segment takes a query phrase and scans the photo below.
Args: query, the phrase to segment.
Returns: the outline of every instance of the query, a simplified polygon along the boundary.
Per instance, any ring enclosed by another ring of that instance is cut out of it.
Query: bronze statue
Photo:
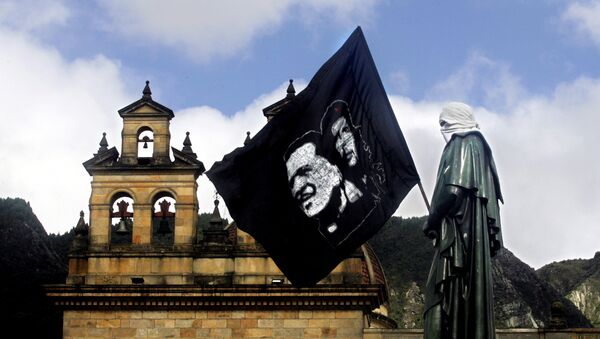
[[[502,246],[498,201],[502,201],[498,177],[490,148],[480,131],[471,107],[462,103],[451,103],[444,107],[439,119],[442,133],[447,143],[442,154],[429,217],[423,228],[424,233],[434,240],[435,252],[427,282],[424,321],[425,339],[441,338],[474,339],[495,338],[491,267],[490,259]]]

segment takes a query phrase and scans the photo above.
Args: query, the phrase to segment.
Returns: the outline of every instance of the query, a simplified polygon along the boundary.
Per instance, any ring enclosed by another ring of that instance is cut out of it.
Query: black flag
[[[207,175],[220,193],[237,225],[261,243],[281,270],[295,286],[306,286],[315,284],[379,230],[398,207],[400,202],[419,180],[413,161],[378,74],[360,27],[358,27],[344,44],[319,70],[305,89],[289,102],[246,146],[235,150],[213,165]]]

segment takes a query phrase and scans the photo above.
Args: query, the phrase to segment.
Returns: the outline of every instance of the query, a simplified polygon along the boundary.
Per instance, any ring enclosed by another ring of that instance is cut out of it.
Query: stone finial
[[[190,132],[186,132],[186,138],[185,138],[183,143],[184,147],[182,148],[182,152],[195,158],[197,157],[195,153],[193,152],[192,145],[189,135],[190,135]]]
[[[184,147],[183,151],[186,151],[186,147],[187,148],[191,150],[192,143],[189,137],[190,132],[186,132],[186,137],[183,143]]]
[[[219,204],[219,200],[215,198],[214,203],[215,207],[214,208],[211,218],[209,222],[212,225],[210,226],[214,226],[218,227],[223,225],[223,219],[221,218],[218,206]]]
[[[248,130],[246,133],[247,135],[244,141],[244,146],[246,146],[251,140],[250,136],[250,132]]]
[[[142,99],[150,100],[153,98],[151,97],[152,93],[151,90],[149,86],[149,81],[147,80],[144,88],[142,93],[143,93]]]
[[[292,98],[294,97],[296,92],[294,87],[293,84],[293,79],[289,79],[289,85],[288,85],[286,98]]]
[[[98,150],[98,154],[108,150],[108,143],[106,138],[106,134],[107,133],[103,132],[103,135],[99,144],[100,148]]]
[[[296,91],[293,84],[293,79],[289,79],[289,84],[287,90],[287,95],[282,99],[262,109],[263,113],[269,122],[274,116],[275,116],[289,103],[294,99],[296,95]]]
[[[82,210],[80,213],[80,217],[77,224],[74,229],[75,237],[71,243],[70,252],[77,252],[82,250],[86,250],[88,246],[88,226],[84,220],[84,213]]]
[[[228,242],[229,231],[225,229],[225,220],[222,219],[218,208],[219,201],[216,197],[214,202],[215,206],[207,228],[203,230],[203,238],[202,243],[210,247],[214,247],[227,246]]]
[[[80,211],[80,217],[77,224],[75,228],[75,234],[78,235],[84,235],[84,236],[88,234],[88,227],[84,220],[84,212],[82,211]]]

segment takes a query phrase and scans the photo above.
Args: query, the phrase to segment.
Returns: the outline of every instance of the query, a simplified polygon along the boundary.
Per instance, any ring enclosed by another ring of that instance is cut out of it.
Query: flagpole
[[[431,214],[431,209],[430,204],[424,190],[422,183],[419,180],[418,184],[420,191],[426,206],[429,214],[430,212]]]

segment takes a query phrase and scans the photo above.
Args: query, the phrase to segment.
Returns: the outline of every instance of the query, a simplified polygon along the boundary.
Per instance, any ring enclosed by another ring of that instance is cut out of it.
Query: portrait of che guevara
[[[290,193],[302,211],[307,217],[317,220],[319,231],[332,247],[337,247],[350,237],[364,222],[378,205],[383,194],[383,187],[385,176],[380,164],[372,161],[371,150],[367,141],[363,139],[360,126],[354,125],[348,104],[341,100],[335,100],[327,108],[321,120],[320,130],[309,130],[289,145],[284,156]]]

